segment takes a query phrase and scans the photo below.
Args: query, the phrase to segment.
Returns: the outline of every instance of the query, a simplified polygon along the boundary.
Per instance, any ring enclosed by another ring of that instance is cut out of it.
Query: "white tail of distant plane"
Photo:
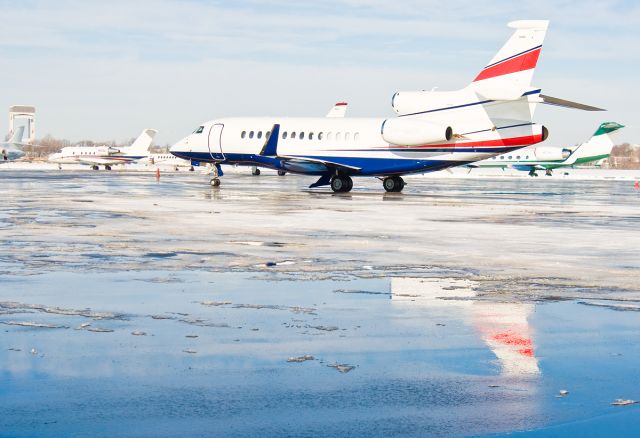
[[[19,145],[22,144],[23,136],[24,136],[25,126],[19,126],[13,133],[11,137],[7,142],[7,143],[11,144],[15,144]]]
[[[601,160],[609,156],[614,145],[614,140],[620,130],[625,126],[615,122],[605,122],[600,125],[598,129],[588,141],[578,146],[567,159],[566,164],[571,165],[597,161]]]
[[[337,102],[331,109],[327,114],[326,117],[329,118],[341,118],[345,117],[346,112],[347,108],[347,102]]]
[[[151,147],[154,138],[158,130],[152,129],[144,129],[142,132],[130,146],[120,149],[125,153],[133,155],[148,155],[149,148]]]

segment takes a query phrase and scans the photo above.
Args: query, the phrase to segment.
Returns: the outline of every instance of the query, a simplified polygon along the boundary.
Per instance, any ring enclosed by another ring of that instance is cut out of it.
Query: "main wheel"
[[[216,187],[220,186],[220,179],[216,177],[215,177],[210,180],[210,183],[212,187]]]
[[[278,172],[277,172],[279,176],[284,176],[286,175],[286,171],[282,170],[278,170]]]
[[[93,165],[92,168],[94,170],[99,170],[99,167],[97,165]]]
[[[402,178],[398,176],[392,177],[386,177],[383,181],[383,185],[384,189],[388,192],[399,192],[403,190],[405,183]]]
[[[333,191],[337,193],[348,192],[352,189],[353,185],[352,179],[348,176],[336,176],[331,179],[331,187]]]
[[[261,172],[260,169],[256,168],[255,167],[252,171],[252,175],[257,176],[259,176]]]
[[[547,169],[545,173],[546,176],[552,176],[552,169]]]
[[[105,165],[105,170],[111,170],[111,166],[109,165]]]

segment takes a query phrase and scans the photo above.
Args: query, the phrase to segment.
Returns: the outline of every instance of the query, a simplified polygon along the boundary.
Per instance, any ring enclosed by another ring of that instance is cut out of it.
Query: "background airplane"
[[[13,133],[10,139],[6,142],[0,143],[1,152],[3,161],[9,161],[19,159],[25,155],[23,148],[25,146],[30,146],[22,141],[25,129],[25,126],[19,126]]]
[[[551,175],[553,169],[603,160],[609,156],[614,145],[615,134],[625,126],[615,122],[606,122],[601,124],[597,130],[589,140],[573,149],[554,147],[530,147],[521,149],[509,154],[504,154],[474,163],[468,164],[468,168],[512,168],[523,171],[527,171],[532,176],[537,176],[536,170],[545,170],[547,175]]]
[[[81,164],[91,165],[94,170],[98,170],[99,166],[104,166],[106,170],[111,170],[111,166],[117,164],[124,164],[149,157],[149,149],[157,132],[155,129],[145,129],[133,143],[127,147],[111,147],[107,146],[91,147],[84,147],[72,146],[63,148],[60,152],[50,155],[48,161],[60,164],[82,163]]]
[[[531,120],[537,103],[542,103],[591,110],[599,109],[543,95],[539,88],[531,87],[531,83],[549,21],[516,21],[508,25],[516,31],[503,47],[467,87],[457,91],[413,91],[396,93],[391,101],[398,118],[279,118],[275,117],[218,119],[203,124],[172,147],[171,153],[181,158],[215,163],[217,171],[221,172],[220,164],[235,164],[267,167],[288,172],[320,176],[310,187],[330,185],[334,192],[349,192],[353,186],[352,176],[375,176],[383,179],[383,188],[389,192],[400,192],[405,184],[401,175],[439,170],[470,163],[544,141],[548,134],[547,129]],[[212,185],[219,185],[219,179],[215,176],[211,181]]]

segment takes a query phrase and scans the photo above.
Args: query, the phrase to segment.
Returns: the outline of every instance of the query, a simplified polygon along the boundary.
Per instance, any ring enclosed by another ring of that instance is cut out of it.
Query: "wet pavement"
[[[340,195],[305,188],[313,179],[293,176],[229,174],[220,188],[208,187],[206,175],[166,174],[159,179],[140,173],[2,171],[3,202],[0,216],[0,435],[134,435],[459,436],[522,433],[545,436],[612,430],[624,433],[638,427],[638,405],[612,406],[616,399],[640,400],[638,361],[640,354],[640,195],[628,181],[571,181],[536,179],[492,179],[410,178],[403,194],[384,194],[377,179],[356,179],[354,192]]]

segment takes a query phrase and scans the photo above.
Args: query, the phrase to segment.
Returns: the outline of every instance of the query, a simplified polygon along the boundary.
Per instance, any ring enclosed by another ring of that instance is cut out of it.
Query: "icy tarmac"
[[[206,176],[192,173],[164,173],[158,181],[151,173],[1,170],[3,200],[0,215],[0,435],[124,435],[469,436],[528,431],[542,436],[603,430],[625,433],[639,427],[638,405],[611,406],[616,399],[640,400],[638,361],[640,357],[640,194],[629,180],[568,180],[560,178],[409,178],[404,194],[385,194],[376,179],[357,179],[350,195],[305,189],[314,178],[268,174],[253,178],[246,170],[226,175],[221,188],[210,188]]]

